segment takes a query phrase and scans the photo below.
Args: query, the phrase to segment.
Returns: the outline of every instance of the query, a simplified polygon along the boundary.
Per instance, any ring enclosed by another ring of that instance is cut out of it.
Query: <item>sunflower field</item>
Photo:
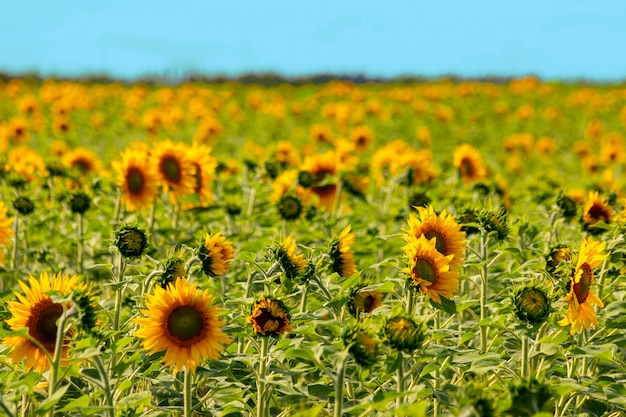
[[[473,416],[626,416],[626,312],[625,197],[626,86],[550,83],[529,77],[499,83],[434,80],[429,82],[285,84],[275,87],[232,82],[167,85],[80,81],[0,79],[0,408],[6,416]]]

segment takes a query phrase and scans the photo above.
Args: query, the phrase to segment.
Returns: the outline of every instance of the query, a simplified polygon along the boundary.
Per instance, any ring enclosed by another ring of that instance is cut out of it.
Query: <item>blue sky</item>
[[[626,0],[517,1],[416,1],[394,0],[376,1],[300,1],[296,0],[218,1],[180,0],[176,2],[159,0],[59,0],[52,2],[22,0],[4,5],[0,18],[0,71],[16,72],[36,71],[44,75],[72,76],[99,73],[129,79],[147,75],[178,77],[191,72],[226,75],[271,71],[293,76],[321,73],[358,74],[387,77],[406,75],[438,76],[452,74],[471,77],[488,75],[511,76],[535,74],[547,79],[586,79],[606,81],[626,80]]]

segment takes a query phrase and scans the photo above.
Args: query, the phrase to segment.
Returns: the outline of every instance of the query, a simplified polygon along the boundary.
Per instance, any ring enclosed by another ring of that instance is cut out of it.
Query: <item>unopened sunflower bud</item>
[[[91,200],[89,196],[85,193],[81,191],[76,191],[78,192],[73,193],[70,199],[70,208],[73,213],[82,214],[86,212],[90,208]]]
[[[420,348],[425,338],[425,333],[422,325],[420,325],[411,318],[410,317],[396,316],[388,320],[383,329],[385,339],[393,348],[407,352],[412,352]]]
[[[138,257],[143,254],[148,244],[148,239],[145,231],[134,226],[123,226],[116,234],[116,245],[122,255],[127,258]]]
[[[24,215],[28,215],[34,211],[34,203],[29,198],[21,196],[22,197],[18,197],[13,203],[13,207],[21,214]]]
[[[359,328],[353,328],[346,331],[343,336],[344,343],[349,346],[348,351],[354,358],[356,363],[364,367],[370,367],[377,363],[379,351],[379,341],[371,334]]]
[[[294,220],[300,217],[303,208],[300,200],[297,196],[287,194],[281,197],[277,204],[277,208],[279,212],[281,217],[286,220]]]
[[[517,292],[514,298],[516,313],[519,319],[532,325],[541,324],[547,320],[551,310],[551,306],[550,301],[544,290],[536,287],[526,287]]]

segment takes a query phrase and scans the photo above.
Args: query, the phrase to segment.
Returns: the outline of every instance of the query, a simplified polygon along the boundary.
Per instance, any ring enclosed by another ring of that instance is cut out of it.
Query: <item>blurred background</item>
[[[274,73],[289,77],[300,77],[322,74],[348,75],[355,78],[426,77],[457,76],[471,78],[535,75],[545,80],[564,80],[614,82],[626,79],[626,1],[617,0],[521,1],[418,1],[392,0],[372,2],[359,0],[333,1],[322,0],[306,1],[265,0],[261,1],[215,1],[183,0],[175,2],[161,0],[109,1],[59,0],[54,2],[28,1],[5,3],[0,18],[0,73],[11,75],[30,74],[67,77],[103,76],[128,80],[150,77],[176,81],[199,75],[209,77],[237,77],[251,73]]]

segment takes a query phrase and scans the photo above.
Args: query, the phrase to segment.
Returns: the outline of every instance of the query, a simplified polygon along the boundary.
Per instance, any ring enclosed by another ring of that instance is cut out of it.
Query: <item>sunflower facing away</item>
[[[223,344],[227,344],[231,341],[221,329],[223,322],[218,319],[219,310],[215,307],[211,307],[211,297],[208,293],[197,288],[197,283],[191,283],[185,279],[177,278],[175,283],[170,283],[166,289],[156,285],[154,294],[146,294],[146,309],[140,311],[144,316],[133,320],[139,327],[134,334],[142,340],[143,347],[152,354],[165,350],[165,355],[162,360],[166,366],[173,367],[175,373],[184,368],[194,373],[201,361],[208,359],[218,359],[220,354],[224,349]]]
[[[164,189],[169,192],[170,200],[174,205],[183,197],[194,192],[196,180],[195,175],[196,168],[188,154],[188,147],[183,143],[175,143],[169,140],[158,143],[153,154],[153,160],[156,165],[158,175],[161,183]]]
[[[231,261],[234,256],[234,251],[233,244],[218,232],[216,235],[206,234],[204,243],[200,248],[199,253],[199,257],[202,262],[202,268],[204,273],[210,276],[215,276],[227,273],[230,266]]]
[[[281,301],[267,297],[260,297],[252,307],[250,316],[245,320],[252,325],[253,331],[257,334],[264,336],[274,335],[278,335],[282,333],[293,331],[289,319],[289,314],[287,309]]]
[[[434,212],[432,205],[427,208],[417,207],[419,215],[419,219],[410,214],[408,222],[408,229],[405,229],[408,235],[418,238],[422,235],[429,241],[435,237],[435,247],[438,252],[445,256],[453,255],[449,265],[458,267],[462,265],[465,258],[466,241],[465,237],[466,233],[460,230],[462,226],[457,223],[452,215],[448,214],[444,209],[440,215]]]
[[[348,277],[355,274],[357,272],[353,252],[351,248],[354,243],[355,238],[355,234],[350,232],[352,226],[347,226],[341,233],[338,238],[333,239],[330,246],[330,256],[333,263],[332,266],[332,271],[335,272],[344,277]]]
[[[589,238],[582,243],[575,269],[573,274],[570,278],[569,287],[569,291],[563,301],[569,301],[568,315],[557,323],[562,326],[571,325],[570,334],[581,333],[583,327],[588,330],[593,323],[597,328],[598,324],[597,316],[592,304],[603,308],[603,304],[599,297],[590,292],[590,287],[594,282],[593,269],[597,267],[608,255],[602,253],[606,246],[606,242],[599,242]]]
[[[275,258],[280,262],[281,267],[289,279],[293,279],[301,273],[305,269],[307,262],[303,254],[297,254],[297,245],[293,236],[288,236],[273,250]]]
[[[456,293],[458,285],[458,271],[450,269],[450,265],[454,255],[443,256],[436,248],[436,238],[434,237],[428,240],[425,235],[420,235],[419,238],[412,236],[408,236],[408,243],[403,247],[408,258],[408,267],[402,271],[410,275],[413,285],[417,286],[422,293],[425,294],[435,302],[441,304],[441,297],[449,299],[453,297]]]
[[[475,148],[468,144],[461,144],[455,150],[453,156],[453,164],[458,170],[466,186],[477,180],[483,179],[487,177],[487,172],[482,160],[480,153]]]
[[[2,344],[13,348],[8,356],[14,362],[18,362],[25,357],[27,369],[35,368],[40,373],[49,367],[48,355],[52,356],[55,350],[57,331],[57,321],[63,313],[65,306],[66,310],[71,306],[69,302],[65,305],[58,303],[54,303],[45,292],[50,291],[57,291],[65,296],[72,292],[78,285],[78,277],[66,275],[62,277],[60,272],[49,277],[47,271],[40,274],[39,280],[31,276],[27,284],[19,280],[19,284],[24,294],[15,293],[19,301],[7,301],[12,317],[7,323],[13,331],[28,328],[28,333],[31,338],[37,341],[39,345],[30,340],[20,336],[8,336],[4,338]],[[65,334],[62,352],[62,358],[66,358],[71,332]]]
[[[148,155],[146,151],[139,149],[127,149],[121,156],[121,161],[113,161],[112,165],[117,174],[116,179],[117,184],[123,192],[122,201],[125,205],[127,210],[132,211],[141,209],[150,206],[158,194],[158,179],[155,169],[148,163]]]

